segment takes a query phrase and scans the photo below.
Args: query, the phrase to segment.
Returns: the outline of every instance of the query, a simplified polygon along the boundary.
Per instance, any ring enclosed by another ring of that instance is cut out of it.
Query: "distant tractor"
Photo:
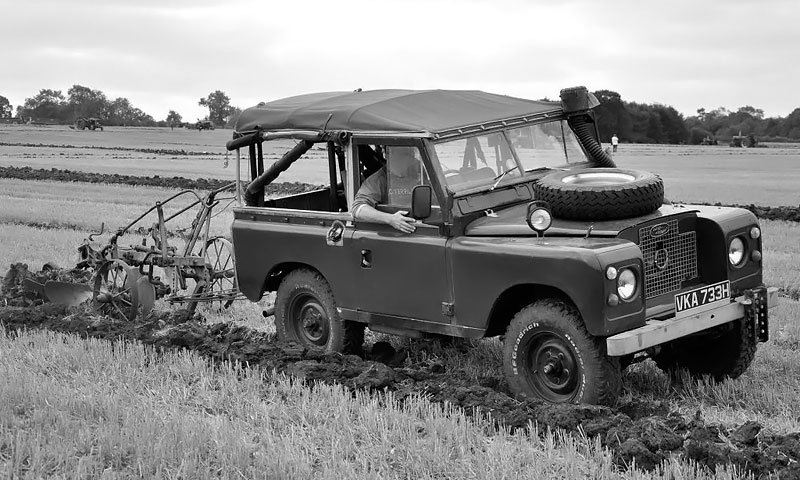
[[[206,120],[200,120],[195,124],[195,128],[200,131],[204,130],[214,130],[215,128],[214,124],[210,121]]]
[[[75,121],[74,128],[80,130],[84,130],[88,128],[90,130],[98,130],[103,131],[103,127],[98,118],[92,117],[88,118],[80,117]]]
[[[739,148],[744,147],[756,147],[758,142],[754,135],[743,135],[734,135],[729,143],[729,147],[735,147]]]

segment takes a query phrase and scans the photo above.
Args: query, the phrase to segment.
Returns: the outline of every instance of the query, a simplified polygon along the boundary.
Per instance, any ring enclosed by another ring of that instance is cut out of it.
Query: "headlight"
[[[756,239],[760,238],[761,232],[759,228],[757,227],[752,227],[750,230],[750,236],[752,239]]]
[[[626,268],[619,271],[619,274],[617,280],[617,292],[622,299],[627,301],[632,299],[636,293],[637,289],[637,280],[635,272],[631,269]]]
[[[744,243],[740,237],[734,237],[731,241],[729,245],[728,254],[729,261],[733,266],[737,266],[741,265],[745,257],[745,247]]]

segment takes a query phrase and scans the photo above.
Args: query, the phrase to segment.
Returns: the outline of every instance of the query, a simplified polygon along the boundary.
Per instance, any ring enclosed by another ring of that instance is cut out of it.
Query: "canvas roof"
[[[266,131],[273,130],[352,131],[425,132],[436,133],[465,126],[561,110],[560,102],[536,101],[476,91],[428,90],[374,90],[357,92],[329,92],[301,95],[259,104],[242,112],[235,126],[236,132],[248,132],[259,128]]]

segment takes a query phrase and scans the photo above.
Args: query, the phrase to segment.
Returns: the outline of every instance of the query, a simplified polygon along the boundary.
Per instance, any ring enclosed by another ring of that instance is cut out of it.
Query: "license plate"
[[[676,313],[686,312],[705,305],[730,298],[730,281],[725,281],[698,288],[675,295],[675,299]]]

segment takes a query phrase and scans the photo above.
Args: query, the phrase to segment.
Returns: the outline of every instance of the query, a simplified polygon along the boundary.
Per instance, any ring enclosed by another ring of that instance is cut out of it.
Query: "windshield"
[[[555,121],[511,129],[502,132],[471,137],[435,144],[435,150],[449,188],[455,193],[482,187],[492,188],[519,178],[529,172],[546,168],[566,167],[572,163],[587,162],[586,157],[577,139],[565,121]]]

